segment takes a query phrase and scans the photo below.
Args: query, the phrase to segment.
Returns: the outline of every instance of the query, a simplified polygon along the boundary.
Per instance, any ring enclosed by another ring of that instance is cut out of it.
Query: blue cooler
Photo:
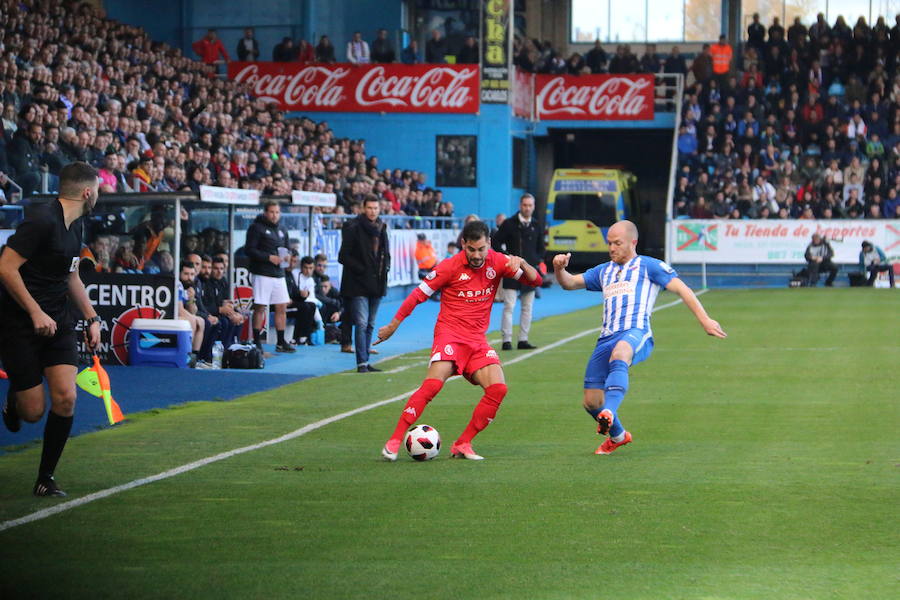
[[[129,363],[133,366],[159,366],[164,367],[187,368],[188,364],[188,356],[191,351],[191,327],[189,321],[170,319],[148,319],[138,318],[133,321],[130,328],[128,347],[129,351]]]

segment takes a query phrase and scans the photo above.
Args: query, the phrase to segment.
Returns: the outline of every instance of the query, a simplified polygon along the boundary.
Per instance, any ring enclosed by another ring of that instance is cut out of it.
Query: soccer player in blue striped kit
[[[632,441],[632,435],[625,430],[617,414],[629,386],[629,366],[648,359],[654,346],[650,321],[650,316],[658,293],[664,288],[678,295],[695,316],[708,335],[720,338],[727,337],[719,323],[709,317],[694,293],[665,262],[635,253],[639,232],[631,221],[619,221],[609,228],[607,238],[611,260],[590,269],[583,274],[574,275],[566,271],[571,254],[557,255],[552,259],[556,277],[562,287],[567,290],[584,289],[603,292],[604,297],[602,330],[594,351],[587,364],[584,381],[584,409],[598,422],[598,434],[609,437],[596,449],[595,454],[607,454]]]

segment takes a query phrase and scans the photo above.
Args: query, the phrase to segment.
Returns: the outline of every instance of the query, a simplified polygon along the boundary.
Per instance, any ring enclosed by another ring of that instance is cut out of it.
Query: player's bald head
[[[629,241],[638,239],[638,230],[634,223],[628,220],[621,220],[612,225],[609,230],[609,233],[618,236],[623,236]]]

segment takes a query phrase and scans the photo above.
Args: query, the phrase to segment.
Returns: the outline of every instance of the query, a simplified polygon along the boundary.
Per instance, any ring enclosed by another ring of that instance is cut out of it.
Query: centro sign
[[[92,304],[99,306],[168,306],[172,299],[171,289],[165,286],[156,286],[135,284],[131,285],[92,283],[87,285],[85,289]]]

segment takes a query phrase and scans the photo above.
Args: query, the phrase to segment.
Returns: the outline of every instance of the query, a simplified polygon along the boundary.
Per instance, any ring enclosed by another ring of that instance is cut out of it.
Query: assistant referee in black
[[[12,433],[20,429],[21,419],[34,423],[42,418],[45,408],[43,380],[48,382],[51,404],[44,432],[43,447],[37,480],[33,490],[34,496],[66,496],[55,481],[53,475],[70,433],[75,405],[78,356],[75,326],[79,316],[89,321],[87,340],[92,349],[98,346],[100,338],[100,320],[91,304],[79,275],[78,265],[83,233],[83,217],[92,211],[98,199],[98,172],[84,161],[66,165],[60,172],[60,189],[58,199],[30,211],[9,239],[0,259],[0,281],[5,289],[0,304],[0,357],[9,377],[10,386],[3,412],[3,422]]]

